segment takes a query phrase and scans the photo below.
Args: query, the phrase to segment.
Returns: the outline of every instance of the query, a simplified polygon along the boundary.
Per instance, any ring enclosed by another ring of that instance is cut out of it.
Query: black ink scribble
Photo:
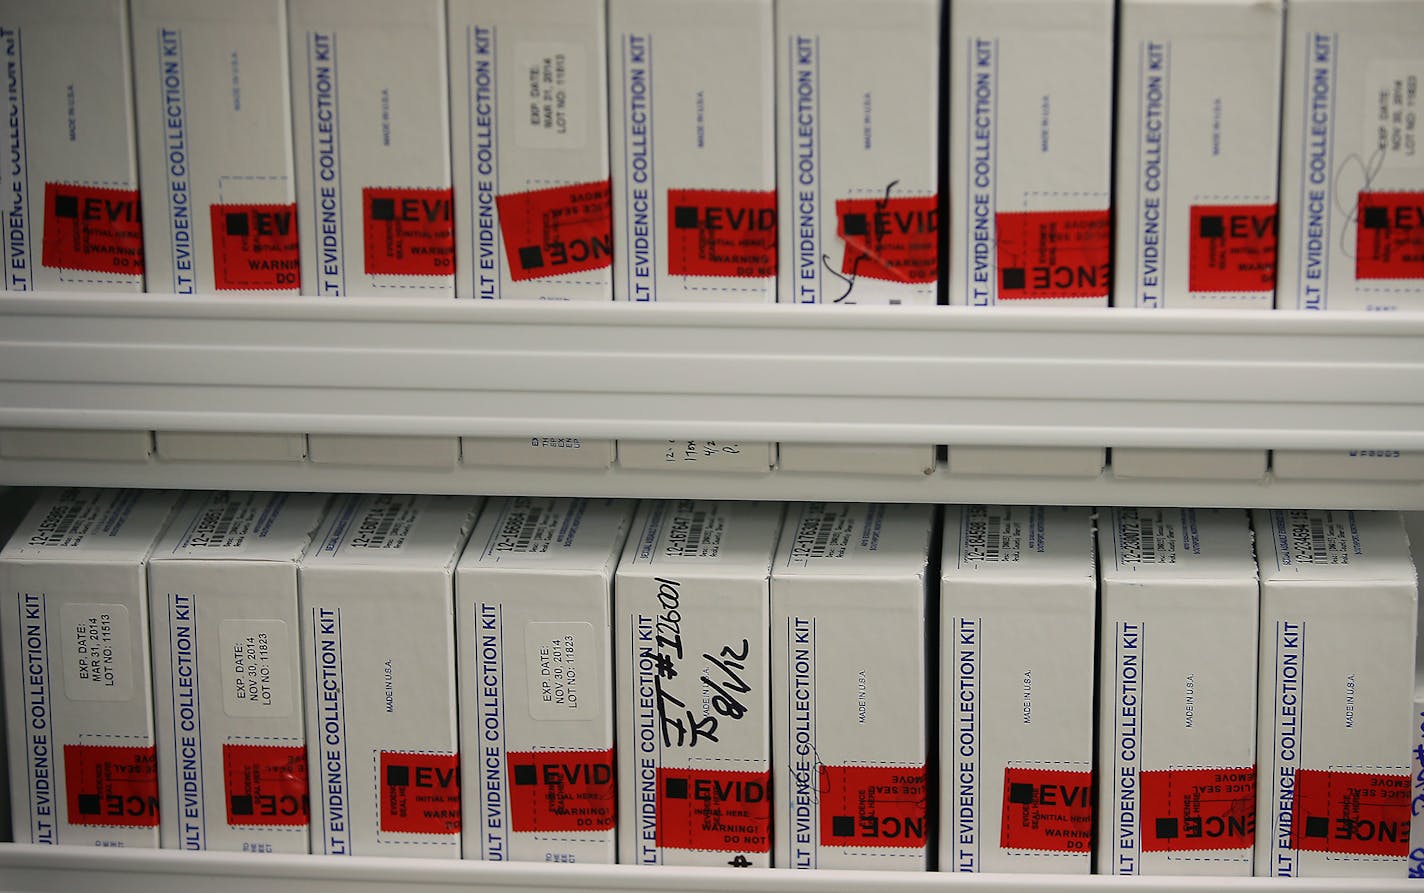
[[[856,303],[847,300],[854,288],[857,280],[859,267],[868,256],[868,252],[862,249],[857,255],[853,261],[848,275],[836,269],[829,254],[823,254],[821,260],[823,265],[831,274],[845,283],[845,291],[838,297],[834,298],[834,303]],[[883,198],[876,201],[875,212],[876,217],[888,210],[888,206],[893,188],[898,184],[898,179],[892,181],[886,186]]]
[[[1384,164],[1387,150],[1379,147],[1367,160],[1352,152],[1344,158],[1335,174],[1335,187],[1333,199],[1337,209],[1345,213],[1345,218],[1339,230],[1340,246],[1343,256],[1354,258],[1356,245],[1352,238],[1354,234],[1354,224],[1359,212],[1359,196],[1369,190]],[[1357,189],[1341,185],[1349,181],[1347,174],[1357,173],[1362,182]]]

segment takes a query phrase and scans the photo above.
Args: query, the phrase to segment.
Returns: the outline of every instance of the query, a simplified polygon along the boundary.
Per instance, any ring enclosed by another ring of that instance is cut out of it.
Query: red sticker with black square
[[[1277,209],[1275,204],[1259,205],[1195,205],[1191,207],[1189,265],[1189,289],[1193,292],[1239,292],[1270,291],[1274,288],[1277,250]]]
[[[122,275],[139,275],[143,273],[142,222],[138,190],[80,186],[62,183],[45,183],[42,261],[45,267]]]
[[[611,266],[611,181],[599,181],[503,195],[496,198],[502,235],[513,281],[520,281],[588,271]]]
[[[1087,771],[1005,767],[1000,847],[1013,849],[1086,854],[1090,851],[1093,819],[1092,773]]]
[[[1000,278],[999,300],[1106,297],[1109,289],[1110,224],[1108,210],[1096,211],[1000,212],[996,216],[998,270]]]
[[[381,752],[379,759],[380,785],[380,827],[381,831],[427,834],[456,834],[461,830],[460,813],[459,754],[443,754],[396,752]]]
[[[612,830],[615,826],[615,793],[612,749],[604,751],[554,751],[510,753],[508,757],[511,779],[511,826],[515,832],[572,832]]]
[[[1181,769],[1147,771],[1140,774],[1141,808],[1141,849],[1145,852],[1172,852],[1251,849],[1255,839],[1255,768]]]
[[[64,745],[64,752],[68,818],[69,824],[130,827],[158,827],[159,818],[155,747]]]
[[[820,832],[822,845],[832,846],[902,848],[923,848],[926,840],[926,772],[924,767],[821,766],[819,772],[820,794]]]
[[[1291,830],[1291,844],[1294,849],[1345,855],[1386,856],[1404,858],[1409,851],[1409,829],[1411,818],[1410,779],[1408,775],[1380,774],[1301,769],[1294,774],[1294,808]]]
[[[239,826],[303,826],[309,823],[309,800],[306,749],[300,746],[223,744],[224,791],[228,824]]]
[[[1357,212],[1356,279],[1424,279],[1424,192],[1360,192]]]
[[[454,270],[453,208],[452,190],[421,188],[363,188],[362,203],[364,228],[364,270],[367,275],[418,275],[441,276],[452,275]]]
[[[776,273],[776,199],[774,191],[688,190],[668,190],[668,256],[669,274],[676,275],[743,277],[771,277]]]
[[[836,201],[837,234],[845,244],[841,272],[847,275],[904,283],[931,283],[937,281],[939,265],[938,213],[936,196],[845,199]]]
[[[756,772],[708,770],[688,770],[660,768],[657,779],[658,817],[656,845],[668,848],[750,853],[769,853],[771,824],[770,772]]]
[[[210,209],[213,250],[215,287],[220,290],[297,290],[299,286],[299,246],[296,223],[296,204],[215,204]]]

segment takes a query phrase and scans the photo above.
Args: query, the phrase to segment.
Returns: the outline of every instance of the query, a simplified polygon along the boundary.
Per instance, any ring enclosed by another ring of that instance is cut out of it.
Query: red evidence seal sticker
[[[502,195],[496,198],[502,235],[513,281],[520,281],[588,271],[612,266],[611,184],[608,180]]]
[[[1386,774],[1300,769],[1294,773],[1294,807],[1290,831],[1292,848],[1302,850],[1347,855],[1406,857],[1409,851],[1409,829],[1411,818],[1410,777],[1406,774]]]
[[[777,233],[776,196],[774,191],[700,190],[670,189],[668,193],[668,268],[671,275],[742,277],[770,277],[776,274],[776,245]]]
[[[429,834],[457,834],[461,829],[460,810],[459,755],[414,752],[383,752],[379,756],[380,825],[381,831]]]
[[[303,746],[223,744],[224,793],[228,824],[239,826],[303,826],[309,823],[309,798],[306,750]]]
[[[1254,846],[1256,801],[1255,767],[1243,768],[1204,768],[1145,771],[1140,774],[1141,805],[1141,848],[1143,852],[1172,852],[1249,849]]]
[[[822,845],[837,846],[901,848],[922,848],[926,842],[927,804],[926,767],[821,766],[819,772],[820,794],[820,837]]]
[[[287,204],[217,204],[210,207],[215,287],[220,290],[298,290],[300,283],[300,257],[295,203]]]
[[[141,275],[144,271],[141,209],[138,190],[80,186],[63,183],[45,183],[42,264],[47,267],[119,275]]]
[[[1239,292],[1270,291],[1274,288],[1277,250],[1277,208],[1275,204],[1257,205],[1193,205],[1190,212],[1189,289],[1193,292]]]
[[[939,267],[939,252],[937,196],[844,199],[836,201],[837,235],[845,244],[841,272],[848,276],[861,276],[886,281],[921,284],[937,282]]]
[[[508,757],[511,787],[511,828],[519,832],[580,832],[612,830],[615,826],[615,791],[612,749],[603,751],[549,751],[510,753]]]
[[[1093,800],[1092,775],[1089,771],[1005,767],[1001,820],[1000,847],[1038,851],[1089,854],[1093,830]]]
[[[112,746],[64,745],[67,816],[69,824],[129,827],[157,827],[159,823],[158,790],[155,747]]]
[[[1110,216],[1107,210],[1094,211],[999,212],[996,217],[997,258],[1000,285],[999,300],[1107,297],[1110,283]]]
[[[415,275],[448,276],[454,273],[454,239],[452,190],[424,188],[362,188],[362,201],[364,244],[364,271],[370,275]]]
[[[1357,210],[1356,279],[1424,279],[1424,192],[1360,192]]]
[[[656,845],[669,848],[749,853],[769,853],[771,827],[770,772],[759,772],[659,768],[657,782],[658,824],[656,832]]]

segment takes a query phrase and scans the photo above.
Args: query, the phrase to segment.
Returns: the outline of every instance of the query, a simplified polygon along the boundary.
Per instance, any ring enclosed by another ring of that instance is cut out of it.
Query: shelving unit
[[[799,442],[1284,449],[1424,448],[1424,314],[1305,314],[1260,312],[1029,310],[988,313],[968,308],[597,306],[361,301],[82,297],[0,298],[0,428],[28,428],[490,436],[571,435],[594,438],[697,438]],[[463,465],[442,469],[323,465],[312,463],[115,462],[0,458],[0,481],[11,483],[595,495],[1036,502],[1424,508],[1424,482],[1230,481],[981,477],[938,472],[921,477],[773,472],[753,474],[613,469],[592,471],[488,468]]]
[[[391,435],[737,439],[824,443],[1424,450],[1424,313],[1315,315],[1260,312],[984,311],[962,308],[598,306],[50,295],[0,298],[0,429],[331,433]],[[830,474],[507,469],[458,465],[445,469],[321,465],[316,463],[167,462],[154,457],[138,462],[0,458],[0,483],[748,498],[1340,507],[1424,510],[1424,482],[1120,480],[1108,472],[1096,479]],[[1407,889],[1408,881],[972,876],[525,865],[54,849],[0,844],[0,892],[63,893],[95,889],[207,893],[482,890],[767,891],[939,888],[967,891],[1249,890],[1338,891]]]

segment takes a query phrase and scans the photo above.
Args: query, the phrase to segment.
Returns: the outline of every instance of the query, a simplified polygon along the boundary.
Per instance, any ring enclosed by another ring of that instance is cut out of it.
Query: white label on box
[[[133,695],[132,668],[133,664],[128,609],[122,604],[66,603],[61,608],[64,682],[66,696],[73,700],[128,701]]]
[[[585,622],[530,622],[525,625],[525,651],[530,714],[536,720],[579,720],[598,715],[598,702],[591,697],[580,697],[580,693],[590,691],[607,682],[599,678],[596,666],[582,659],[584,653],[593,647],[593,626]]]
[[[1364,145],[1375,144],[1380,155],[1380,166],[1416,168],[1424,165],[1424,145],[1420,145],[1420,118],[1422,109],[1418,88],[1424,77],[1424,63],[1417,59],[1375,60],[1369,64],[1366,84],[1367,94],[1361,103],[1364,116]]]
[[[516,142],[522,148],[577,149],[583,148],[589,102],[586,85],[578,78],[587,64],[584,49],[578,44],[563,42],[530,42],[518,42],[514,49],[516,68],[527,75],[528,114],[516,116]]]
[[[292,711],[292,682],[290,670],[290,648],[287,625],[281,620],[222,620],[219,625],[220,659],[225,666],[228,679],[224,687],[224,704],[226,715],[233,717],[272,716],[289,716]]]

